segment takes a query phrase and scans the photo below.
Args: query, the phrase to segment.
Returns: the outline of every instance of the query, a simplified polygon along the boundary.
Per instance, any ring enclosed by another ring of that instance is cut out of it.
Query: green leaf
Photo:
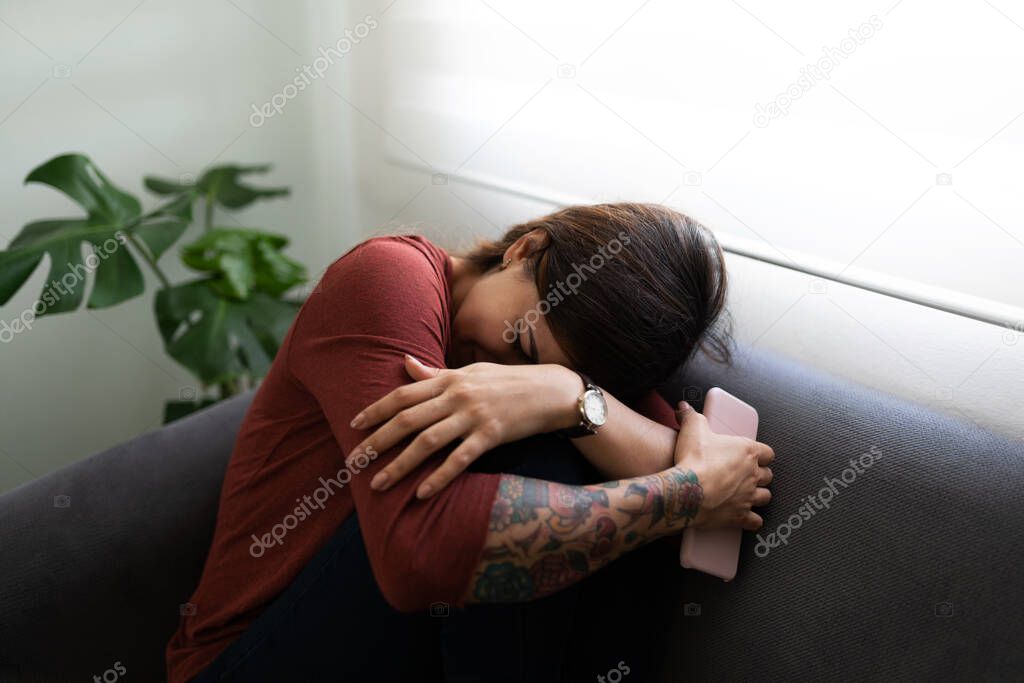
[[[271,294],[279,296],[295,285],[305,282],[308,277],[304,266],[282,254],[279,247],[275,247],[270,241],[260,240],[254,244],[256,254],[255,258],[256,282],[258,288]]]
[[[194,184],[187,184],[178,182],[153,176],[145,176],[143,182],[145,187],[156,194],[161,195],[175,195],[188,193],[195,194],[196,188]]]
[[[252,291],[257,290],[278,296],[292,287],[305,281],[306,273],[304,266],[283,255],[280,251],[289,243],[286,237],[277,234],[251,229],[213,228],[182,250],[182,260],[187,266],[213,276],[212,287],[227,297],[243,300],[249,297]]]
[[[88,157],[78,154],[69,154],[56,157],[33,170],[26,178],[25,182],[37,182],[49,185],[62,192],[81,205],[91,217],[96,216],[104,218],[113,223],[125,223],[141,214],[141,206],[135,197],[115,187],[95,166]]]
[[[247,374],[257,378],[265,375],[298,309],[298,303],[279,300],[257,291],[247,301],[237,301],[223,296],[214,288],[212,280],[199,280],[158,291],[155,302],[155,313],[167,353],[192,372],[204,383],[213,384],[233,379]]]
[[[146,245],[155,261],[159,258],[162,254],[179,239],[186,230],[192,219],[192,198],[185,196],[180,196],[147,216],[133,231]]]
[[[141,210],[138,200],[116,187],[83,155],[71,154],[54,158],[32,171],[25,181],[45,184],[63,192],[83,207],[87,217],[36,221],[25,226],[0,255],[0,306],[8,301],[31,275],[44,256],[50,256],[50,272],[35,308],[37,315],[75,310],[82,301],[89,273],[95,271],[95,284],[88,303],[89,308],[103,308],[142,294],[145,282],[134,259],[124,245],[123,233],[138,220]],[[83,260],[82,243],[93,245],[93,256]]]
[[[239,181],[241,176],[256,173],[265,173],[271,169],[270,165],[256,165],[248,166],[226,165],[208,169],[200,178],[196,184],[199,193],[218,204],[228,208],[236,209],[244,207],[259,199],[268,199],[280,196],[286,196],[291,192],[287,187],[259,188],[244,184]]]
[[[195,185],[150,175],[145,176],[142,182],[146,187],[158,195],[186,197],[190,203],[198,197],[230,209],[240,209],[262,199],[268,200],[277,197],[287,197],[291,190],[287,187],[258,187],[242,182],[241,177],[254,173],[265,173],[270,170],[270,166],[265,164],[257,166],[215,166],[205,171]]]
[[[248,166],[224,165],[210,168],[205,171],[196,183],[190,184],[154,176],[145,176],[144,181],[145,187],[157,195],[187,197],[189,202],[200,196],[209,201],[227,208],[236,209],[242,208],[260,199],[270,199],[276,197],[289,195],[290,191],[287,187],[258,188],[241,182],[242,176],[259,173],[265,173],[270,170],[271,165],[252,165]]]
[[[138,234],[156,258],[182,235],[190,217],[191,206],[174,201],[146,216],[141,215],[141,206],[136,198],[118,188],[84,155],[70,154],[56,157],[38,167],[27,176],[26,181],[45,184],[64,193],[84,209],[85,217],[41,220],[27,224],[0,254],[0,305],[5,304],[24,284],[45,256],[49,257],[50,267],[46,283],[34,307],[38,316],[75,310],[81,305],[90,272],[94,274],[94,284],[87,305],[91,308],[105,308],[137,296],[144,291],[144,279],[135,259],[126,245],[128,235]],[[92,255],[82,258],[82,244],[92,245]]]
[[[97,285],[90,300],[90,307],[101,307],[119,294],[123,300],[142,293],[143,283],[142,275],[109,225],[92,226],[84,219],[38,221],[27,225],[10,244],[8,250],[0,253],[0,305],[6,303],[25,282],[45,255],[50,256],[50,268],[46,283],[34,308],[37,316],[74,310],[80,306],[86,286],[86,278],[90,270],[84,262],[81,250],[82,242],[101,245],[111,238],[117,245],[112,260],[102,262],[96,267]],[[125,255],[131,264],[125,264]]]
[[[165,406],[163,424],[167,424],[217,403],[220,399],[205,398],[197,401],[177,400],[170,400],[165,402]]]

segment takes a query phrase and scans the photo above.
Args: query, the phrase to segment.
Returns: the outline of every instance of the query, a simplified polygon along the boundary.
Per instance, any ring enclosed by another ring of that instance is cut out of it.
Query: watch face
[[[587,419],[595,426],[600,426],[605,423],[607,416],[607,405],[603,395],[595,390],[589,390],[584,394],[582,407]]]

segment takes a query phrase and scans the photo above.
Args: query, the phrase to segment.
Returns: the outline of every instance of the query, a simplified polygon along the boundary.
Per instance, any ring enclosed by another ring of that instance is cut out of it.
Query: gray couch
[[[1024,444],[862,387],[846,383],[766,352],[743,350],[729,369],[699,359],[664,389],[670,400],[686,396],[699,407],[704,389],[718,385],[758,407],[761,418],[760,437],[777,451],[775,498],[764,514],[763,544],[747,533],[739,575],[732,584],[679,568],[659,579],[676,617],[666,624],[676,645],[664,654],[664,680],[1004,680],[1024,676],[1024,509]],[[87,681],[122,666],[126,680],[155,681],[163,677],[163,648],[199,575],[212,533],[220,484],[236,430],[251,397],[244,395],[22,486],[0,498],[0,681]],[[809,494],[824,503],[826,478],[833,480],[830,506],[801,516],[796,512]],[[871,452],[855,471],[849,461]]]

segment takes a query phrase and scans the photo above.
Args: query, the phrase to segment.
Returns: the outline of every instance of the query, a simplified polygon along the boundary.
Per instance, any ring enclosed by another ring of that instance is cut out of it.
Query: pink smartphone
[[[736,575],[743,529],[737,528],[725,528],[707,529],[693,528],[684,531],[680,554],[681,566],[694,569],[719,577],[725,581],[731,581]],[[712,387],[705,396],[703,414],[707,418],[710,429],[715,433],[735,435],[756,439],[758,424],[758,413],[754,408],[720,388]]]

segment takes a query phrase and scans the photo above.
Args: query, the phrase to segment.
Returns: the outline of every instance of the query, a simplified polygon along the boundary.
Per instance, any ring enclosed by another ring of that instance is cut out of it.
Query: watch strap
[[[577,425],[560,430],[556,433],[567,438],[578,438],[595,434],[596,430],[587,420],[583,412],[582,401],[584,396],[587,392],[592,390],[600,392],[600,388],[592,382],[590,378],[582,372],[576,371],[583,383],[584,387],[580,395],[578,406],[580,421]]]

